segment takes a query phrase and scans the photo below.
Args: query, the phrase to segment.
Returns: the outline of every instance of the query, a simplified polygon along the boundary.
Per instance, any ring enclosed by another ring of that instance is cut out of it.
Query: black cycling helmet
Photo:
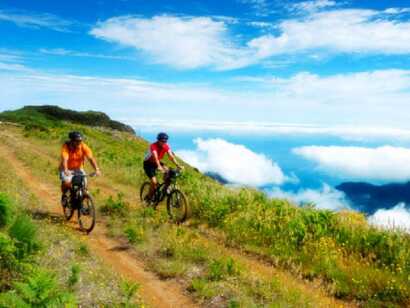
[[[169,137],[166,133],[162,132],[161,132],[157,135],[157,139],[158,141],[163,140],[167,141],[169,138]]]
[[[80,132],[76,131],[71,131],[73,132],[70,132],[68,136],[69,136],[70,141],[82,141],[83,139],[83,138]]]

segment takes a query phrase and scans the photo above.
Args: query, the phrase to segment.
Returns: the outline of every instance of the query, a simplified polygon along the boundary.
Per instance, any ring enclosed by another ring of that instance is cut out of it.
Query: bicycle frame
[[[165,196],[169,195],[171,191],[177,189],[177,185],[176,183],[177,179],[181,174],[180,170],[174,169],[169,169],[166,174],[164,182],[160,183],[158,183],[158,185],[155,191],[153,198],[157,204],[163,201],[165,197]]]
[[[71,197],[72,198],[70,201],[74,209],[75,208],[79,208],[84,197],[84,196],[88,194],[88,192],[86,178],[95,176],[95,174],[93,173],[89,175],[82,173],[75,173],[72,180]]]

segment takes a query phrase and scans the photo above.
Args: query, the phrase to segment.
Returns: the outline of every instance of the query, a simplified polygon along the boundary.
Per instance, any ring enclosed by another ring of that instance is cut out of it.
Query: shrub
[[[133,227],[127,227],[124,231],[124,232],[127,237],[128,241],[132,244],[134,244],[139,243],[143,241],[144,233],[144,232],[142,228],[137,229]]]
[[[89,250],[88,246],[84,243],[83,243],[79,244],[79,245],[76,250],[76,253],[81,256],[89,256],[90,253]]]
[[[0,228],[2,228],[9,224],[12,218],[12,207],[11,202],[7,195],[3,193],[0,192]]]
[[[16,249],[13,242],[6,234],[0,233],[0,291],[6,287],[9,286],[12,278],[15,274],[18,263],[15,257],[15,253]]]
[[[217,290],[211,286],[210,282],[207,280],[203,278],[194,278],[191,283],[192,284],[188,287],[188,291],[192,292],[196,292],[199,297],[201,298],[208,299],[213,297],[217,294]]]
[[[8,291],[10,292],[0,294],[0,308],[31,308],[31,306],[24,301],[15,291]]]
[[[111,196],[107,199],[106,203],[101,207],[101,211],[104,215],[115,216],[126,217],[129,213],[130,208],[128,203],[123,200],[123,194],[118,194],[116,200]]]
[[[67,281],[69,287],[72,288],[77,284],[80,278],[80,273],[81,269],[79,265],[77,264],[73,264],[71,268],[71,272],[69,277],[68,282]]]
[[[75,306],[75,301],[73,295],[69,293],[62,291],[57,284],[54,275],[46,271],[38,270],[26,278],[26,282],[19,282],[15,283],[16,292],[21,301],[32,307],[50,307]]]
[[[136,295],[140,287],[141,286],[137,283],[134,283],[126,281],[124,281],[121,285],[121,289],[123,294],[124,294],[125,299],[123,303],[124,307],[134,307],[133,302]]]
[[[217,281],[221,280],[225,277],[227,276],[231,276],[239,274],[239,269],[237,265],[234,260],[230,257],[226,259],[214,260],[209,264],[208,273],[208,279],[215,281]]]
[[[36,234],[37,230],[36,227],[32,221],[31,218],[26,215],[21,215],[17,217],[17,218],[10,228],[9,231],[10,236],[16,241],[16,245],[17,249],[16,254],[17,258],[21,259],[28,255],[32,253],[39,248],[39,243],[38,243]]]

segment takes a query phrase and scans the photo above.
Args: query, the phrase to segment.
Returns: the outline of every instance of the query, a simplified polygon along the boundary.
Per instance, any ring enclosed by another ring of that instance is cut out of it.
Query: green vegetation
[[[121,279],[115,274],[111,272],[93,256],[87,245],[85,240],[80,238],[78,233],[62,223],[61,217],[56,217],[44,212],[44,204],[30,193],[25,185],[16,175],[5,160],[0,160],[0,218],[4,223],[0,229],[0,307],[75,307],[79,305],[87,307],[96,306],[120,306],[127,302],[129,307],[140,307],[136,289],[132,295],[124,292]]]
[[[24,125],[26,129],[39,129],[45,131],[49,131],[50,128],[58,126],[57,121],[66,121],[78,124],[100,127],[104,127],[126,132],[134,133],[134,130],[129,126],[116,121],[111,120],[107,115],[101,112],[88,111],[84,112],[80,112],[64,109],[57,106],[26,106],[21,109],[14,111],[7,111],[0,114],[0,120],[7,121],[16,122]]]
[[[336,298],[376,306],[401,306],[410,305],[410,235],[397,231],[383,231],[368,225],[364,216],[354,212],[343,212],[337,213],[316,209],[311,206],[300,208],[285,200],[271,199],[262,193],[251,189],[236,189],[224,187],[187,166],[180,188],[188,195],[194,218],[186,225],[176,226],[169,224],[163,205],[157,210],[138,208],[138,190],[145,177],[142,168],[143,154],[147,147],[147,142],[131,134],[90,128],[84,126],[53,121],[46,135],[41,128],[23,132],[20,128],[8,128],[19,139],[23,133],[27,141],[23,147],[5,138],[1,140],[15,149],[18,157],[49,182],[57,182],[53,170],[60,145],[69,130],[78,129],[87,136],[87,143],[93,148],[105,176],[97,180],[95,186],[101,191],[96,198],[112,235],[126,238],[140,254],[148,260],[151,269],[166,279],[178,278],[183,280],[186,288],[199,300],[209,304],[235,307],[281,303],[293,306],[307,306],[316,302],[317,298],[308,298],[302,289],[286,290],[280,278],[274,279],[256,275],[252,268],[244,265],[234,255],[231,260],[228,253],[209,241],[210,236],[216,240],[263,258],[271,264],[297,277],[302,277],[313,282],[319,280],[325,287],[328,294]],[[20,122],[20,113],[16,112],[8,121]]]
[[[0,283],[0,307],[38,307],[59,306],[63,305],[72,306],[75,304],[75,298],[70,292],[66,291],[58,285],[53,274],[40,267],[33,266],[32,262],[39,246],[39,242],[38,237],[34,223],[31,218],[23,214],[15,218],[11,225],[5,224],[0,232],[0,272],[1,276]],[[9,198],[4,193],[0,193],[0,203],[3,209],[9,208],[12,206]],[[12,222],[10,217],[6,221]],[[4,214],[10,211],[3,211]]]

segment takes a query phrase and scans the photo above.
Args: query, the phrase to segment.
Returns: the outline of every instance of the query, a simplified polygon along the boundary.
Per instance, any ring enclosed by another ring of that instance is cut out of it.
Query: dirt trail
[[[103,225],[97,223],[95,228],[88,238],[87,243],[92,250],[101,257],[106,264],[112,267],[114,271],[118,273],[127,279],[141,284],[141,290],[140,294],[144,302],[153,307],[199,307],[189,297],[184,295],[182,290],[176,282],[159,280],[154,274],[145,270],[143,262],[137,259],[125,250],[120,247],[117,242],[109,238],[105,235],[107,230]],[[43,204],[49,212],[61,215],[61,210],[59,206],[59,193],[57,187],[52,187],[36,178],[24,164],[16,158],[12,150],[0,144],[0,157],[6,160],[17,175],[38,198],[43,201]]]

